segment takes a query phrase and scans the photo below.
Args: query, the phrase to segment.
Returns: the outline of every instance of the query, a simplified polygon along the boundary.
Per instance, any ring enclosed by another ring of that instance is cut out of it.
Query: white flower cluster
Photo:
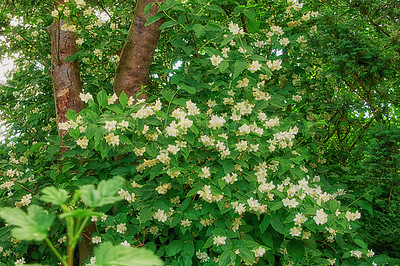
[[[134,202],[135,200],[135,193],[132,192],[131,194],[127,191],[125,191],[125,190],[121,188],[121,189],[118,193],[120,197],[126,200],[130,203]]]
[[[203,190],[200,190],[196,193],[201,196],[199,197],[201,198],[207,202],[209,202],[209,203],[221,201],[223,197],[223,195],[213,195],[211,191],[211,186],[209,185],[205,185],[203,188]]]

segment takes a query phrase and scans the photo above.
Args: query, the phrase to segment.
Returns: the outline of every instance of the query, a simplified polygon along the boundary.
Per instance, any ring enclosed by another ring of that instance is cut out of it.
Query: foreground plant
[[[54,222],[57,215],[53,212],[49,214],[43,207],[35,205],[27,206],[27,212],[17,208],[12,208],[6,207],[0,208],[0,216],[12,227],[11,232],[14,237],[19,240],[32,241],[44,241],[62,264],[65,266],[70,266],[74,265],[74,251],[85,227],[90,219],[92,215],[102,215],[102,213],[95,212],[95,208],[114,203],[120,199],[116,195],[118,189],[121,185],[123,180],[121,177],[114,177],[113,179],[100,182],[96,189],[94,185],[87,185],[83,186],[73,194],[72,198],[68,201],[70,197],[66,190],[53,187],[48,187],[43,189],[41,199],[42,201],[61,207],[62,213],[57,216],[65,221],[68,244],[67,249],[67,254],[62,255],[52,242],[48,232]],[[95,259],[91,259],[93,265],[164,265],[151,251],[142,248],[136,248],[119,245],[115,246],[110,243],[104,243],[94,250]],[[88,208],[77,207],[81,201]],[[21,258],[19,262],[24,262]]]

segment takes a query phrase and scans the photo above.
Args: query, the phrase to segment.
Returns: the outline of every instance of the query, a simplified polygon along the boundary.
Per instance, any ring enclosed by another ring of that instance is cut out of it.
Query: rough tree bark
[[[51,73],[53,84],[53,90],[55,102],[56,114],[57,122],[58,124],[66,121],[65,113],[70,109],[78,112],[84,108],[84,103],[80,100],[79,95],[82,91],[82,87],[81,82],[78,62],[74,61],[66,62],[67,56],[71,56],[78,51],[75,34],[74,32],[66,31],[61,30],[61,26],[65,23],[65,21],[54,19],[53,23],[47,28],[47,30],[51,40]],[[65,137],[66,131],[58,128],[58,132],[61,137]],[[64,4],[64,0],[54,2],[56,9],[60,4]]]
[[[144,26],[148,18],[149,17],[156,14],[158,10],[158,6],[156,3],[145,17],[144,10],[146,5],[157,2],[157,3],[164,2],[160,0],[138,0],[135,9],[126,43],[125,43],[120,56],[120,61],[117,68],[114,84],[114,92],[118,95],[122,92],[126,93],[128,97],[132,96],[135,97],[138,91],[147,84],[150,66],[152,62],[155,50],[160,36],[160,32],[158,29],[164,21],[163,18],[148,26]],[[141,94],[138,98],[147,98],[146,94]]]
[[[71,61],[67,62],[66,59],[78,51],[75,33],[70,31],[62,31],[61,26],[67,22],[62,20],[54,19],[52,24],[46,29],[51,39],[51,74],[53,86],[53,91],[55,102],[56,116],[59,136],[64,137],[67,131],[60,129],[59,124],[67,120],[65,116],[66,112],[70,109],[78,112],[84,108],[84,105],[78,95],[82,92],[82,88],[78,61]],[[79,252],[82,262],[91,255],[90,240],[83,238],[79,245]],[[64,0],[57,0],[53,2],[56,10],[60,4],[65,4]],[[61,150],[62,154],[65,150]]]

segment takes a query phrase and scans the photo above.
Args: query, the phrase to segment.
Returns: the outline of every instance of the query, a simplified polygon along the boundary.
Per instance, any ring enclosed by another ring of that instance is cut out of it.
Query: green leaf
[[[62,168],[62,171],[60,172],[64,173],[66,172],[75,166],[75,164],[71,162],[67,162]]]
[[[225,71],[229,66],[229,62],[225,60],[221,62],[218,66],[218,68],[221,72],[222,73],[226,72]]]
[[[170,89],[162,89],[160,92],[161,95],[169,102],[171,102],[175,94],[175,91],[174,91]]]
[[[223,167],[225,174],[228,174],[234,171],[234,163],[230,160],[223,160],[221,161],[220,162],[220,163]]]
[[[30,148],[30,152],[32,153],[36,151],[41,147],[47,145],[47,143],[43,142],[39,142],[35,144]]]
[[[273,214],[271,218],[271,226],[278,232],[282,234],[285,234],[285,229],[282,218],[280,214]]]
[[[66,112],[65,117],[69,120],[76,121],[77,117],[77,113],[71,109],[70,109]]]
[[[147,4],[144,9],[144,15],[147,16],[150,10],[154,4],[156,4],[154,1],[153,3]]]
[[[120,245],[115,246],[110,243],[105,243],[95,248],[94,253],[96,259],[96,263],[92,265],[101,266],[130,266],[134,265],[149,266],[160,266],[164,265],[162,261],[151,251],[147,249],[143,248],[127,247]]]
[[[54,187],[47,187],[41,190],[43,195],[39,198],[43,201],[50,203],[59,205],[63,204],[68,200],[69,196],[67,191],[63,189],[58,189]]]
[[[104,213],[94,211],[89,209],[78,209],[70,211],[61,214],[60,213],[59,218],[71,217],[78,218],[82,218],[94,216],[100,216]]]
[[[97,100],[100,107],[103,107],[108,105],[108,98],[107,94],[105,90],[101,90],[97,95]]]
[[[247,68],[248,63],[246,59],[241,59],[237,61],[236,61],[234,65],[234,77],[232,78],[235,78],[240,75],[243,71],[243,70]]]
[[[126,107],[128,100],[129,100],[127,96],[123,91],[119,96],[119,101],[122,106],[122,107]]]
[[[290,253],[295,263],[300,262],[303,260],[305,252],[305,250],[304,246],[302,242],[297,240],[290,240],[288,244],[287,245],[287,250],[289,255]]]
[[[165,22],[161,25],[159,29],[160,31],[167,28],[172,27],[178,24],[176,21],[170,20],[166,22]]]
[[[140,212],[139,216],[140,218],[140,222],[143,223],[147,222],[152,216],[153,215],[153,211],[151,207],[144,207]]]
[[[198,38],[202,36],[204,32],[204,26],[203,26],[200,24],[194,24],[196,25],[192,25],[194,26],[192,27],[195,34]]]
[[[48,214],[48,212],[41,207],[36,205],[32,205],[27,208],[27,213],[26,213],[20,209],[14,208],[5,207],[0,209],[0,216],[9,224],[15,226],[12,230],[12,234],[16,239],[21,240],[25,240],[29,241],[33,240],[40,241],[44,240],[47,237],[48,231],[54,220],[57,214],[54,213]]]
[[[115,194],[120,190],[122,183],[124,179],[120,176],[116,176],[109,180],[105,181],[105,180],[101,181],[96,190],[94,185],[86,185],[81,187],[80,190],[82,194],[81,197],[82,201],[89,207],[99,207],[107,204],[111,204],[121,199]]]
[[[263,221],[260,224],[260,230],[261,234],[265,232],[265,231],[268,227],[270,223],[271,219],[271,216],[264,215]]]
[[[228,265],[231,261],[231,253],[233,253],[234,254],[232,250],[225,250],[221,255],[219,259],[219,265],[222,266]]]
[[[181,240],[173,240],[166,248],[166,256],[169,257],[173,256],[177,254],[181,251],[182,251],[183,245],[183,241]]]
[[[165,14],[163,13],[158,13],[152,16],[150,16],[145,24],[145,26],[148,26],[154,23],[164,17],[165,17]]]
[[[373,209],[370,203],[366,201],[362,200],[360,200],[356,202],[357,205],[366,210],[367,210],[370,215],[374,214],[373,213]]]

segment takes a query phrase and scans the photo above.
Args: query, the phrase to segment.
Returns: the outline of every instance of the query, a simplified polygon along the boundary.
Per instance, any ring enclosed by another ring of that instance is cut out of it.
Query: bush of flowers
[[[138,100],[123,93],[118,96],[101,90],[98,94],[83,93],[79,96],[88,105],[79,113],[67,112],[68,121],[58,125],[59,130],[68,132],[65,138],[47,137],[48,142],[38,142],[27,152],[28,156],[36,156],[36,166],[42,162],[53,161],[56,154],[58,162],[36,173],[47,177],[48,182],[69,190],[121,175],[125,181],[119,189],[120,202],[99,207],[91,219],[97,231],[88,237],[94,245],[107,241],[117,244],[144,246],[152,250],[168,264],[173,265],[264,265],[268,264],[295,265],[343,265],[347,263],[373,263],[374,252],[352,231],[361,215],[358,211],[340,204],[340,198],[346,192],[325,185],[323,177],[315,176],[307,162],[316,150],[311,138],[316,124],[306,121],[301,113],[303,94],[297,83],[297,71],[302,68],[301,54],[293,51],[307,44],[306,33],[302,33],[310,20],[319,14],[304,7],[296,1],[279,1],[262,13],[243,6],[227,7],[230,13],[215,4],[172,1],[160,4],[160,14],[150,18],[148,24],[165,16],[162,30],[180,28],[170,32],[171,42],[178,49],[177,56],[183,66],[169,72],[151,89],[147,88],[148,100]],[[22,194],[20,177],[24,176],[22,164],[5,171],[1,187],[11,197],[14,190]],[[25,194],[12,204],[21,209],[38,201],[32,194]],[[62,249],[64,223],[60,222],[52,230]],[[20,154],[10,145],[9,155]],[[243,19],[247,20],[246,29],[238,25]]]

